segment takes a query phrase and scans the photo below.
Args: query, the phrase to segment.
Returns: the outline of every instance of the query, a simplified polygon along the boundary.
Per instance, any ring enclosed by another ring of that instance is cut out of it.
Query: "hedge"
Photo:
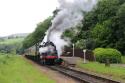
[[[118,50],[111,48],[97,48],[93,51],[96,58],[96,62],[97,61],[101,63],[105,63],[108,58],[109,60],[109,62],[112,63],[121,63],[121,55],[122,55]]]

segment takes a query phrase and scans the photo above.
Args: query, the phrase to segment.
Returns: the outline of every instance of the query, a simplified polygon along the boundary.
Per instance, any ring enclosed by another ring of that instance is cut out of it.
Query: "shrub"
[[[121,58],[122,64],[125,64],[125,56],[122,56]]]
[[[121,63],[121,54],[118,50],[111,48],[97,48],[93,51],[97,61],[101,63],[105,63],[108,58],[110,62],[111,63]]]

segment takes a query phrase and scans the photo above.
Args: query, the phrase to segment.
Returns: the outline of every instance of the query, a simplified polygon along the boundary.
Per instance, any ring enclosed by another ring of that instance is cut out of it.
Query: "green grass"
[[[39,70],[35,68],[30,64],[24,60],[23,60],[24,58],[20,56],[15,56],[8,54],[10,55],[4,54],[0,54],[0,83],[55,83],[55,81],[47,77],[46,75],[39,73],[40,72]]]
[[[86,64],[82,64],[84,63],[80,61],[77,65],[78,67],[88,71],[94,72],[100,74],[109,76],[113,78],[113,79],[117,79],[123,81],[125,83],[125,67],[120,67],[111,65],[110,67],[105,67],[105,64],[101,64],[96,62],[89,62]]]
[[[21,42],[25,39],[23,38],[15,38],[13,39],[7,39],[3,41],[0,42],[0,44],[13,44]]]

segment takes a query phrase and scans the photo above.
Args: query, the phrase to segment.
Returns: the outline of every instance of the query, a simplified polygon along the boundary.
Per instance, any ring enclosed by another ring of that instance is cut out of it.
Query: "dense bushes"
[[[6,39],[3,40],[5,41],[1,41],[0,44],[0,52],[3,53],[8,53],[17,54],[15,53],[19,54],[22,54],[23,51],[22,46],[22,42],[24,38],[20,38],[22,37],[18,38]]]
[[[89,44],[92,44],[91,48],[87,48],[86,46],[87,49],[91,49],[99,47],[106,48],[115,48],[117,49],[124,54],[125,54],[125,41],[124,43],[125,39],[125,0],[98,0],[98,3],[95,9],[94,9],[90,12],[86,13],[84,17],[83,26],[78,35],[74,38],[72,39],[77,41],[75,42],[73,43],[76,43],[78,41],[81,41],[81,39],[86,40],[91,39],[93,42]],[[79,45],[77,46],[81,48],[81,45],[77,44]],[[85,45],[87,44],[82,44]]]
[[[121,54],[118,50],[110,48],[97,48],[93,51],[97,61],[101,63],[105,63],[108,58],[110,62],[111,63],[120,63],[121,61]]]

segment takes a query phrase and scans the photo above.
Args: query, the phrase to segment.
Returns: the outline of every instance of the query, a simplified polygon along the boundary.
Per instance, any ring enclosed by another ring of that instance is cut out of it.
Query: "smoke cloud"
[[[52,21],[52,26],[47,30],[45,38],[46,37],[47,37],[46,40],[47,41],[52,41],[56,46],[56,48],[58,52],[58,56],[59,58],[62,53],[62,51],[65,45],[69,45],[70,41],[68,40],[66,40],[61,37],[65,31],[72,28],[76,28],[77,25],[81,25],[82,24],[81,22],[84,18],[84,13],[87,12],[91,11],[97,3],[97,0],[59,0],[60,7],[58,9],[60,10]]]

